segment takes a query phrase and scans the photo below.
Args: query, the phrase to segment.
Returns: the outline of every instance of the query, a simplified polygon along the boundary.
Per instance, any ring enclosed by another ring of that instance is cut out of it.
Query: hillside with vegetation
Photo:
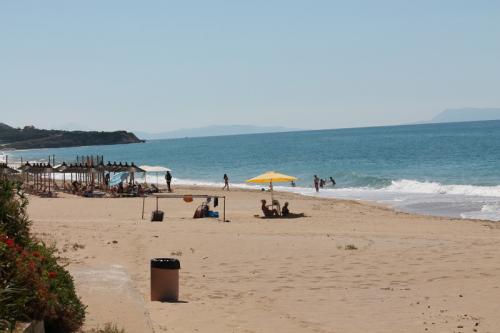
[[[137,138],[135,134],[125,131],[102,132],[94,131],[75,131],[49,130],[39,129],[32,126],[27,126],[23,128],[14,128],[0,122],[0,149],[24,149],[47,148],[100,145],[139,143],[144,141]]]

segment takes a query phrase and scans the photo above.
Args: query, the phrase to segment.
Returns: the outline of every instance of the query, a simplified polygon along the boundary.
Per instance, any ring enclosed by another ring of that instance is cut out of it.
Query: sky
[[[0,121],[15,126],[33,125],[44,128],[77,127],[100,130],[128,129],[155,132],[212,125],[244,124],[312,129],[386,125],[408,123],[429,119],[444,109],[464,107],[500,107],[500,1],[433,1],[355,1],[274,0],[252,1],[159,1],[95,0],[77,1],[1,0],[0,5]]]

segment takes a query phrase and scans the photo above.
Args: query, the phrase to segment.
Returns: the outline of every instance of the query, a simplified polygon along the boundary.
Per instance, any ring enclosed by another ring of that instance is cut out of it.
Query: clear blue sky
[[[52,128],[73,122],[92,129],[132,129],[158,131],[217,124],[279,125],[298,128],[332,128],[403,123],[427,119],[446,108],[473,106],[478,107],[500,107],[500,1],[450,1],[291,1],[124,1],[99,0],[73,1],[5,0],[0,3],[0,121],[17,126],[28,124]]]

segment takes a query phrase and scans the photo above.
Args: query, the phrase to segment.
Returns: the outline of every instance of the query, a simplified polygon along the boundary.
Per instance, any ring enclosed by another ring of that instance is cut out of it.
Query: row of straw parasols
[[[75,175],[76,179],[88,183],[94,183],[96,174],[98,182],[103,182],[105,172],[111,172],[115,173],[120,172],[127,172],[133,174],[146,172],[144,170],[134,164],[133,161],[129,166],[128,162],[124,163],[109,162],[105,164],[102,162],[96,165],[79,163],[73,164],[68,164],[65,162],[58,166],[52,166],[51,164],[35,163],[31,164],[27,162],[18,169],[25,173],[27,181],[29,181],[29,175],[32,175],[35,185],[44,184],[48,184],[48,189],[50,190],[53,174],[58,173],[63,174],[63,182],[66,183],[65,174],[71,174],[71,181],[73,181],[73,175]]]

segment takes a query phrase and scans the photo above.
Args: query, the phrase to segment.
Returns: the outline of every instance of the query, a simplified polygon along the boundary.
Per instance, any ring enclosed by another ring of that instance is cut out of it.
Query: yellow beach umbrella
[[[289,182],[297,180],[297,178],[296,177],[290,176],[273,171],[269,171],[265,173],[253,178],[247,180],[246,182],[251,183],[266,183],[285,182]]]
[[[292,176],[287,175],[275,172],[276,171],[269,171],[265,173],[250,179],[246,180],[246,182],[251,183],[269,183],[270,187],[271,195],[271,205],[274,205],[273,202],[274,201],[273,196],[273,188],[272,184],[278,182],[289,182],[297,180],[297,178]]]

